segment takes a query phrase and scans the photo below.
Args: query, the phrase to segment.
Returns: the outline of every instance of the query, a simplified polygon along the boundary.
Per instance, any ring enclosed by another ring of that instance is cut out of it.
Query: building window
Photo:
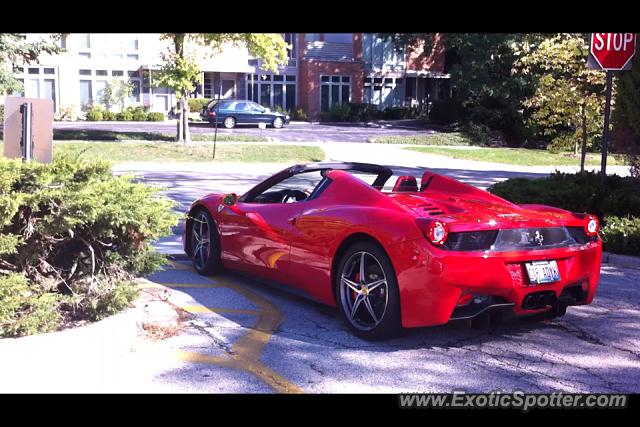
[[[405,91],[402,78],[385,77],[386,78],[373,78],[369,77],[364,79],[364,102],[367,103],[374,104],[380,109],[397,106],[402,106],[404,102],[404,91]]]
[[[14,67],[14,76],[23,84],[24,92],[18,93],[14,92],[13,95],[23,96],[30,98],[34,98],[49,99],[53,102],[54,112],[57,111],[57,70],[53,67],[34,67],[23,68],[25,67]]]
[[[114,77],[122,77],[124,74],[122,70],[112,70],[111,75]]]
[[[84,76],[90,76],[92,74],[91,70],[84,69],[80,69],[82,70],[79,70],[79,75]]]
[[[320,33],[306,33],[305,36],[305,41],[310,42],[316,41],[320,41]]]
[[[92,80],[80,80],[80,105],[84,108],[92,104],[93,103],[92,92]]]
[[[378,70],[401,70],[405,68],[404,50],[401,48],[397,49],[391,38],[386,40],[373,33],[364,33],[362,39],[363,60],[366,67]]]
[[[288,62],[288,66],[292,67],[296,67],[297,40],[296,33],[285,33],[283,37],[285,41],[289,46],[287,50]]]
[[[128,54],[127,56],[127,60],[135,60],[135,61],[139,60],[139,55],[137,54]]]
[[[296,108],[296,75],[261,75],[255,74],[253,75],[247,75],[247,98],[266,107],[291,112]]]
[[[336,43],[345,43],[349,44],[353,42],[353,33],[326,33],[324,39],[325,42]]]
[[[76,34],[77,47],[79,50],[86,49],[90,49],[91,47],[90,38],[90,34],[86,33],[82,33],[80,34]]]
[[[107,76],[108,74],[107,70],[96,70],[95,75],[98,76]]]
[[[350,102],[351,96],[351,78],[348,76],[321,76],[321,111],[325,112],[329,110],[334,106],[338,105],[342,105]]]

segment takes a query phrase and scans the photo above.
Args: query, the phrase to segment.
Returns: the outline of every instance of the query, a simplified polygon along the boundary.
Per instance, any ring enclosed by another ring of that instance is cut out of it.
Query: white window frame
[[[14,68],[14,76],[17,79],[22,80],[23,84],[23,90],[22,94],[24,97],[28,97],[44,99],[41,95],[44,89],[45,80],[54,80],[54,112],[58,111],[60,99],[59,78],[59,70],[57,66],[35,65],[33,64],[29,65],[27,64]],[[38,93],[36,97],[26,93],[27,85],[27,80],[38,80]],[[39,74],[28,74],[28,68],[34,68],[39,69]],[[54,74],[45,74],[44,69],[54,69]],[[16,72],[15,70],[22,68],[22,72]]]
[[[320,82],[320,86],[319,107],[320,107],[319,111],[324,112],[322,109],[322,90],[323,86],[329,86],[329,98],[328,105],[329,111],[334,105],[332,97],[332,86],[339,86],[338,96],[339,98],[339,105],[343,105],[347,103],[351,102],[352,96],[352,92],[353,76],[347,75],[330,75],[324,74],[319,77]],[[349,99],[345,102],[342,98],[342,86],[346,85],[350,86],[349,87]],[[340,81],[338,82],[333,82],[331,77],[339,77]],[[328,77],[330,81],[326,82],[322,81],[323,77]],[[347,77],[349,78],[349,82],[344,82],[342,78]]]
[[[113,67],[100,67],[95,69],[91,68],[79,68],[78,73],[78,86],[81,80],[91,80],[91,100],[93,105],[101,103],[98,97],[98,88],[97,81],[107,81],[118,80],[132,82],[137,81],[140,87],[139,100],[137,101],[132,101],[130,97],[125,100],[125,107],[132,106],[143,105],[143,83],[141,78],[137,70],[126,69],[127,67],[117,66]],[[98,70],[107,72],[107,76],[99,76],[95,74]],[[81,75],[80,70],[90,70],[91,74],[89,75]],[[121,71],[123,76],[114,76],[113,71]],[[129,72],[133,72],[138,73],[137,76],[129,77]],[[79,104],[80,108],[83,108],[83,105]],[[80,94],[78,91],[78,97]]]
[[[297,106],[297,94],[298,82],[295,74],[277,74],[283,76],[283,81],[274,81],[273,78],[274,74],[264,74],[271,76],[269,80],[263,80],[261,74],[247,74],[246,81],[246,89],[247,99],[248,99],[262,105],[262,96],[261,85],[270,85],[269,108],[275,109],[274,100],[274,85],[281,84],[282,86],[283,106],[284,110],[292,112]],[[294,106],[289,106],[287,102],[287,85],[294,85]],[[254,100],[253,91],[251,98],[248,97],[249,89],[253,84],[257,84],[257,100]],[[293,77],[294,80],[287,81],[287,77]]]

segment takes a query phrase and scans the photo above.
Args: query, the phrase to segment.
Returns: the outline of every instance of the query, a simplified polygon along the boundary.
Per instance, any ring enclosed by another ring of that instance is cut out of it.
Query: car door
[[[224,262],[229,264],[234,268],[271,280],[286,283],[289,264],[291,234],[293,230],[292,219],[298,215],[301,208],[297,203],[277,203],[267,204],[238,202],[234,207],[224,207],[221,212],[220,231],[223,249],[222,257]]]
[[[244,102],[240,101],[235,103],[234,107],[236,122],[242,124],[252,123],[252,115],[250,106],[248,102]]]
[[[273,118],[271,117],[271,113],[267,112],[266,108],[256,104],[253,105],[254,115],[254,123],[264,123],[269,124],[272,122]]]
[[[290,285],[299,286],[289,275],[290,255],[292,236],[296,233],[295,222],[306,202],[289,198],[287,203],[271,200],[267,202],[239,201],[233,206],[223,206],[220,211],[219,228],[223,250],[222,255],[223,262],[231,267],[271,280]],[[274,194],[280,191],[297,190],[309,195],[321,179],[320,171],[295,175],[275,184],[253,199],[258,200],[261,195]]]

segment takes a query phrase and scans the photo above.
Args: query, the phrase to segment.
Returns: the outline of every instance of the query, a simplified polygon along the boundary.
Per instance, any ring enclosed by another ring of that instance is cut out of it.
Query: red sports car
[[[184,247],[199,274],[212,274],[227,269],[237,270],[267,281],[282,284],[319,302],[338,307],[351,330],[361,338],[372,339],[394,336],[400,329],[444,324],[452,320],[490,317],[496,313],[521,315],[546,312],[549,317],[564,315],[567,306],[588,304],[592,301],[599,279],[602,244],[598,236],[599,224],[596,216],[540,205],[516,205],[480,189],[428,171],[418,180],[412,176],[398,176],[392,189],[384,186],[393,174],[391,169],[379,165],[355,163],[317,163],[292,166],[272,176],[239,197],[234,194],[211,194],[194,202],[190,209],[183,238]]]

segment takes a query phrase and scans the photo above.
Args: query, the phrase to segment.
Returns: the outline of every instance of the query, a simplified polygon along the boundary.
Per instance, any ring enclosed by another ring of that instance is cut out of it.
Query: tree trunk
[[[186,98],[183,98],[183,115],[184,119],[183,123],[184,129],[184,140],[185,144],[191,144],[191,140],[190,133],[188,118],[189,108]]]
[[[176,140],[179,144],[180,143],[184,142],[182,128],[182,113],[181,108],[178,108],[176,112],[177,114],[177,120],[176,124],[177,126],[176,132],[177,132]]]
[[[586,108],[583,104],[581,107],[582,135],[582,145],[580,173],[583,173],[586,159],[587,137],[587,125]]]

